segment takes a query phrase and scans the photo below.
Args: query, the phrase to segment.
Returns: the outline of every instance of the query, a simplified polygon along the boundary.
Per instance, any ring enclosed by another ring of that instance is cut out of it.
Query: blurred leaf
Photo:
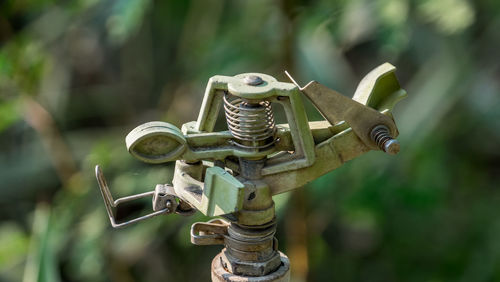
[[[443,0],[437,1],[429,0],[425,0],[418,4],[418,10],[421,15],[426,21],[431,22],[436,25],[437,29],[443,33],[450,34],[458,33],[462,31],[473,23],[475,19],[475,12],[473,6],[466,0]]]
[[[131,36],[137,32],[148,9],[151,3],[151,0],[116,0],[113,5],[112,12],[107,20],[107,27],[109,39],[113,44],[121,44]]]
[[[29,254],[25,269],[23,281],[28,282],[40,281],[55,282],[60,281],[59,273],[57,270],[57,260],[54,247],[53,248],[55,238],[51,237],[52,233],[53,223],[51,223],[51,212],[50,207],[46,204],[39,204],[36,209],[34,214],[32,235],[30,241]]]
[[[23,273],[16,269],[15,268],[16,266],[23,263],[27,254],[29,241],[28,237],[22,229],[17,224],[10,222],[4,222],[0,227],[0,276],[10,277],[14,279],[21,279]]]
[[[0,103],[0,132],[1,132],[7,128],[12,124],[17,121],[21,118],[21,116],[19,112],[19,100],[17,99],[13,99],[15,100],[5,101]]]

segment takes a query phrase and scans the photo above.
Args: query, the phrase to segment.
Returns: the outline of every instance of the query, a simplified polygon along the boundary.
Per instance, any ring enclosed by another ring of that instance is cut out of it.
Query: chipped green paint
[[[192,243],[202,245],[224,244],[225,248],[212,262],[212,276],[215,281],[226,281],[223,277],[229,275],[233,277],[227,281],[242,281],[249,276],[257,276],[260,281],[288,281],[289,263],[285,255],[277,251],[274,233],[276,229],[275,210],[273,196],[296,189],[368,151],[381,149],[393,155],[399,151],[399,143],[394,138],[399,134],[391,113],[395,104],[407,94],[399,85],[392,65],[386,63],[373,70],[360,83],[352,100],[314,80],[302,88],[287,74],[293,83],[281,82],[266,74],[248,73],[233,76],[214,76],[209,80],[197,121],[185,123],[181,130],[172,124],[157,121],[143,124],[132,130],[126,138],[127,148],[132,155],[143,161],[158,164],[176,160],[173,185],[157,185],[154,191],[113,200],[100,169],[96,167],[96,173],[113,227],[121,227],[153,216],[175,212],[184,215],[196,210],[207,216],[223,216],[232,223],[221,220],[193,224],[191,232]],[[152,195],[155,212],[123,223],[115,223],[112,211],[119,203]],[[302,101],[302,94],[308,97],[324,117],[325,121],[309,122]],[[287,120],[286,124],[275,124],[272,104],[282,105]],[[224,109],[228,131],[214,132],[220,109]]]
[[[169,123],[158,121],[143,124],[131,131],[126,138],[127,148],[132,155],[143,161],[156,164],[176,161],[176,167],[173,183],[177,196],[206,215],[214,216],[232,213],[242,209],[245,179],[240,180],[242,172],[241,160],[261,160],[261,165],[249,168],[257,171],[248,175],[253,175],[269,187],[272,196],[298,188],[324,174],[337,168],[347,161],[371,150],[378,150],[380,146],[371,136],[372,130],[379,125],[387,127],[389,135],[385,138],[395,138],[398,133],[391,111],[395,104],[406,96],[406,91],[400,87],[395,74],[395,67],[387,63],[376,68],[362,79],[352,99],[346,97],[314,81],[301,88],[289,75],[292,82],[279,82],[273,76],[257,73],[247,73],[234,76],[213,76],[208,82],[198,119],[184,124],[181,129]],[[281,104],[288,123],[275,125],[274,143],[262,149],[250,149],[234,145],[238,137],[227,131],[214,132],[219,111],[224,108],[223,96],[229,94],[238,97],[251,104],[258,105],[259,101],[267,101],[272,104]],[[308,122],[301,95],[307,96],[327,120],[316,122]],[[217,166],[225,166],[227,170]]]

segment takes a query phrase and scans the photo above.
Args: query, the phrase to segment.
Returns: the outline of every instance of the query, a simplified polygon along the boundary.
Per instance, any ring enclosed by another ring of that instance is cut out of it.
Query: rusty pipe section
[[[192,225],[191,234],[191,243],[198,245],[224,245],[225,247],[214,259],[212,263],[212,281],[259,281],[263,282],[272,281],[288,281],[290,266],[288,258],[282,253],[278,251],[278,244],[277,240],[274,236],[276,231],[276,220],[260,226],[246,226],[220,219],[216,219],[205,223],[199,222]]]
[[[212,281],[288,281],[290,265],[287,257],[278,250],[278,242],[274,236],[276,231],[275,207],[269,187],[259,179],[240,179],[245,186],[245,198],[241,211],[225,216],[227,220],[218,219],[207,222],[198,222],[192,225],[191,232],[191,243],[198,245],[224,245],[224,249],[213,259],[212,266]],[[251,162],[247,168],[251,168],[258,163]]]

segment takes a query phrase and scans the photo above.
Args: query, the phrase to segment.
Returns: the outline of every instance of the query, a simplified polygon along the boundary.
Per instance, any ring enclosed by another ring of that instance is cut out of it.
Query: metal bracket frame
[[[282,105],[285,111],[294,147],[293,153],[286,156],[280,156],[280,161],[270,161],[271,165],[262,168],[262,175],[274,174],[290,170],[294,170],[310,166],[315,162],[314,142],[307,117],[301,98],[301,93],[298,87],[291,83],[283,82],[279,82],[273,77],[268,75],[253,73],[245,73],[233,77],[225,76],[215,76],[211,77],[207,85],[201,109],[194,129],[192,133],[209,133],[213,131],[222,102],[223,93],[228,92],[234,95],[248,99],[267,99],[274,103],[278,103]],[[243,77],[252,75],[257,75],[263,78],[264,83],[260,86],[251,86],[243,84]]]

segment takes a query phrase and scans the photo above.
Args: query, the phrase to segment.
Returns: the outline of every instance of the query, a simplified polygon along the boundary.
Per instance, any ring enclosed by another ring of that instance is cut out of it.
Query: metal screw
[[[393,155],[397,154],[400,150],[400,145],[398,141],[390,136],[389,129],[384,125],[378,125],[372,130],[371,134],[371,138],[377,145],[380,149],[389,154]]]
[[[171,200],[167,200],[165,206],[167,209],[167,213],[173,212],[172,211],[172,204]]]
[[[261,77],[254,75],[248,75],[243,79],[244,83],[248,85],[255,86],[262,84],[264,82]]]

